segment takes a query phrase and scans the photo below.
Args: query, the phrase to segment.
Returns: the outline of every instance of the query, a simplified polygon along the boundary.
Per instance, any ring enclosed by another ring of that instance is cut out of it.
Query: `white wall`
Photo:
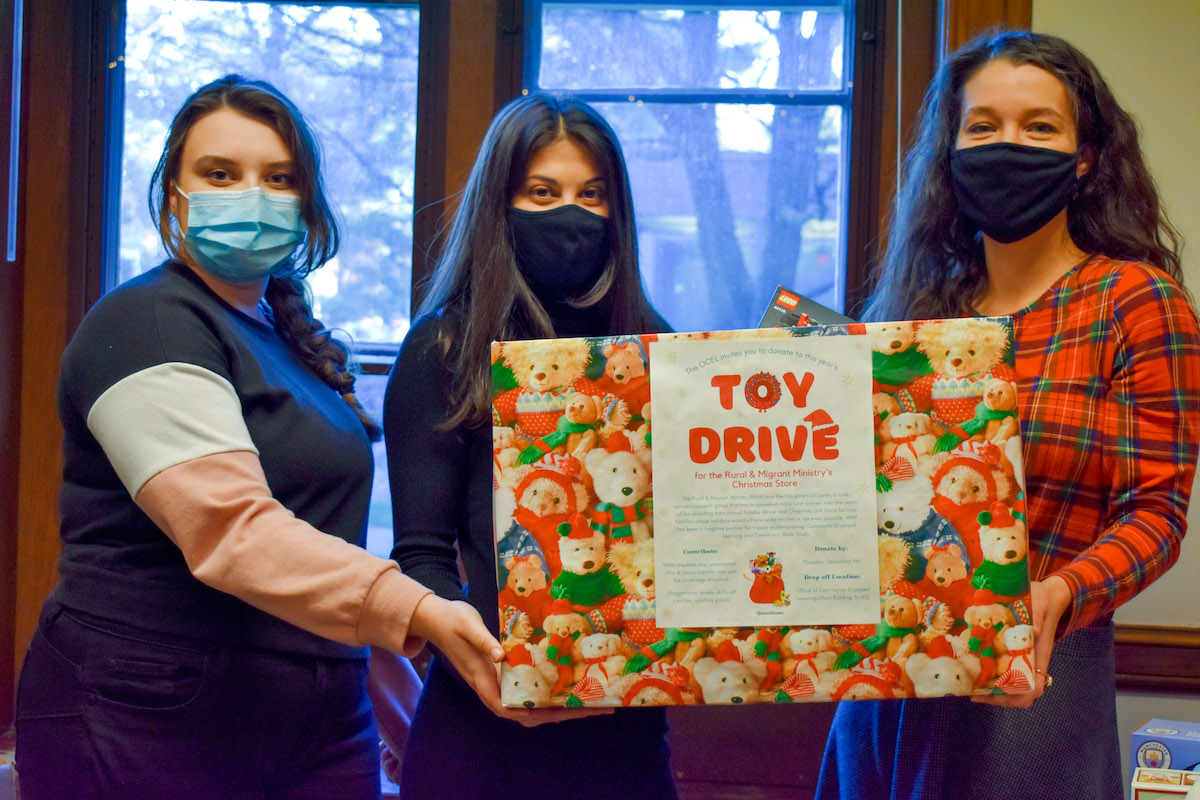
[[[1096,64],[1123,107],[1139,120],[1143,146],[1169,215],[1188,243],[1183,252],[1186,285],[1200,299],[1200,99],[1200,0],[1035,0],[1033,4],[1033,30],[1062,36],[1086,53]],[[1119,623],[1200,627],[1200,486],[1196,487],[1189,517],[1192,532],[1174,569],[1116,615]],[[1126,693],[1118,698],[1119,725],[1125,738],[1149,717],[1200,721],[1200,698]]]

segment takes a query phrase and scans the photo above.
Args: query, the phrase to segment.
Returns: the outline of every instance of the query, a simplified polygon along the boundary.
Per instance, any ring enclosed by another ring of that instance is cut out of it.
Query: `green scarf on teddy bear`
[[[857,665],[871,653],[886,646],[887,642],[893,638],[900,638],[917,632],[916,627],[898,627],[881,620],[876,626],[876,633],[856,644],[838,656],[833,665],[833,670],[847,669]]]
[[[1015,415],[1015,411],[992,409],[986,406],[983,402],[978,402],[973,419],[965,421],[959,426],[955,426],[936,440],[933,452],[937,453],[948,452],[955,449],[964,441],[972,436],[985,430],[989,421],[997,421]]]
[[[557,430],[553,433],[547,435],[522,451],[515,462],[519,465],[534,464],[556,447],[567,442],[571,434],[581,433],[596,429],[594,424],[571,422],[564,413],[557,422]]]

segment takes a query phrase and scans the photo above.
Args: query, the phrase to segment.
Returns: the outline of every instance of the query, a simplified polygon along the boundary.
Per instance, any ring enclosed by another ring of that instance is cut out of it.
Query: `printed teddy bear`
[[[580,651],[585,670],[583,678],[594,678],[604,687],[621,675],[631,652],[617,634],[603,633],[594,633],[582,637],[580,641]]]
[[[890,453],[884,454],[884,462],[893,457],[900,457],[910,462],[914,469],[920,464],[921,460],[933,453],[936,437],[930,433],[931,425],[929,415],[918,412],[903,412],[888,417],[887,425],[891,442]]]
[[[921,618],[920,606],[914,598],[894,594],[885,598],[883,604],[883,621],[888,627],[882,650],[882,655],[893,662],[901,664],[910,656],[916,652],[919,644],[917,634]]]
[[[890,592],[883,599],[882,620],[876,625],[873,634],[853,643],[834,660],[833,670],[850,669],[869,657],[883,658],[896,663],[902,663],[919,649],[920,641],[918,636],[922,619],[922,609],[916,598]]]
[[[784,667],[784,672],[789,675],[804,675],[816,686],[824,675],[829,672],[837,655],[833,648],[832,636],[828,630],[817,628],[804,628],[789,633],[786,638],[787,642],[787,649],[791,654]]]
[[[913,322],[901,321],[876,323],[865,326],[872,345],[874,391],[894,392],[918,378],[931,373],[929,358],[916,347],[916,326]]]
[[[931,546],[962,542],[949,520],[935,510],[933,489],[928,480],[920,475],[911,479],[896,482],[889,491],[877,495],[877,522],[879,533],[901,538],[909,548],[903,579],[915,583],[924,576],[926,563],[925,550]]]
[[[836,701],[844,700],[889,699],[903,697],[905,693],[902,682],[902,671],[899,665],[886,659],[868,658],[852,669],[842,669],[830,674],[829,681],[832,687],[831,698]]]
[[[608,554],[609,563],[621,582],[624,593],[609,604],[620,603],[620,627],[624,640],[634,648],[641,648],[664,639],[664,630],[656,625],[655,602],[654,546],[652,539],[641,542],[614,543]]]
[[[975,590],[969,578],[969,569],[962,550],[956,543],[926,547],[924,554],[926,561],[925,575],[917,584],[918,590],[927,596],[933,597],[946,605],[954,620],[962,620],[966,609],[972,602]]]
[[[610,394],[602,397],[571,390],[566,396],[564,412],[558,420],[555,432],[539,438],[519,453],[516,459],[516,464],[529,464],[540,460],[550,453],[570,456],[582,460],[588,451],[605,441],[616,431],[624,429],[629,423],[631,418],[625,401]]]
[[[606,393],[600,386],[584,377],[590,354],[589,346],[581,338],[506,342],[501,345],[500,356],[511,370],[518,385],[493,399],[493,425],[514,426],[527,447],[545,436],[556,433],[559,419],[564,415],[568,396],[573,392],[580,392],[602,398]]]
[[[501,671],[500,687],[502,702],[507,706],[522,706],[527,708],[544,707],[551,705],[554,685],[559,672],[555,664],[549,662],[542,651],[535,647],[521,645],[509,652]]]
[[[766,676],[766,666],[763,660],[752,658],[743,661],[743,654],[731,639],[719,645],[714,656],[701,658],[694,665],[692,674],[700,688],[705,704],[744,704],[760,701],[760,688]]]
[[[500,640],[503,650],[507,654],[517,647],[526,645],[534,635],[534,628],[528,616],[514,607],[502,608],[500,614]]]
[[[580,640],[588,627],[584,616],[574,610],[571,603],[563,598],[553,602],[551,611],[542,622],[546,635],[539,644],[548,662],[555,666],[556,678],[551,690],[552,695],[560,694],[576,682],[582,677],[584,664]]]
[[[875,392],[872,397],[874,440],[876,466],[880,465],[894,454],[895,449],[888,421],[891,416],[901,413],[900,405],[890,394],[883,392]]]
[[[640,672],[628,674],[610,686],[609,694],[618,698],[621,705],[626,707],[683,705],[695,700],[689,687],[690,675],[686,669],[677,665],[659,661]]]
[[[984,429],[975,436],[1002,447],[1009,437],[1018,434],[1019,428],[1017,417],[1017,395],[1016,384],[1010,381],[995,378],[986,382],[984,386],[983,406],[989,411]]]
[[[650,387],[640,346],[636,341],[620,344],[607,344],[602,349],[602,353],[606,359],[603,376],[597,379],[596,383],[612,394],[624,400],[632,414],[644,418],[643,409],[650,399]]]
[[[586,468],[592,479],[593,490],[598,500],[592,518],[593,526],[607,535],[614,543],[625,538],[638,542],[649,540],[653,530],[653,509],[650,497],[651,485],[650,454],[648,450],[633,452],[629,437],[618,435],[611,438],[604,449],[595,449],[589,452],[585,459]]]
[[[535,553],[523,557],[511,556],[505,561],[505,566],[508,571],[505,587],[499,591],[499,609],[514,608],[525,614],[533,628],[540,628],[552,602],[542,561]]]
[[[905,664],[905,671],[908,679],[911,683],[914,696],[919,697],[963,696],[971,694],[980,671],[980,662],[978,656],[968,653],[956,657],[952,646],[944,637],[932,642],[926,652],[914,654]]]
[[[881,532],[877,536],[877,544],[881,594],[899,580],[903,579],[911,556],[909,544],[901,537]]]
[[[973,453],[956,450],[948,453],[939,453],[929,458],[923,468],[928,471],[934,494],[931,504],[933,509],[951,524],[962,540],[967,557],[972,564],[977,564],[983,559],[979,544],[979,515],[997,501],[1010,502],[1015,496],[1015,485],[996,463],[987,461]]]
[[[754,656],[763,662],[765,669],[765,675],[759,689],[764,692],[779,683],[783,675],[784,661],[786,656],[785,639],[788,629],[782,629],[778,626],[763,626],[756,630],[750,639]]]
[[[1030,588],[1027,554],[1028,548],[1025,523],[1015,518],[1008,507],[997,501],[979,516],[979,543],[982,559],[971,578],[971,585],[977,589],[989,589],[1001,602],[1011,602],[1024,595]]]
[[[573,514],[587,508],[590,497],[579,476],[579,461],[567,457],[556,464],[544,463],[515,468],[513,478],[516,509],[513,513],[513,520],[533,537],[542,551],[544,562],[551,575],[561,571],[559,526],[567,521]]]
[[[968,626],[960,635],[960,639],[965,645],[968,652],[979,657],[981,667],[975,683],[977,687],[984,686],[997,675],[998,660],[1007,652],[1002,632],[1005,628],[1015,625],[1015,618],[1008,607],[996,601],[994,596],[989,590],[977,590],[972,605],[965,610],[964,618]]]
[[[695,702],[695,695],[690,686],[691,677],[687,669],[672,663],[657,661],[639,672],[632,672],[627,668],[625,674],[614,680],[606,687],[610,702],[604,705],[619,705],[628,707],[643,706],[666,706],[690,704]]]
[[[558,550],[561,562],[561,570],[554,579],[550,589],[550,595],[557,600],[568,600],[577,611],[586,613],[624,592],[620,578],[612,572],[606,558],[605,534],[592,528],[583,514],[577,513],[559,527],[560,541]]]
[[[997,676],[996,685],[1007,693],[1018,693],[1030,691],[1035,684],[1034,628],[1028,624],[1018,624],[1004,629],[1003,636],[1006,653],[997,660]]]
[[[985,384],[994,377],[1010,381],[1015,380],[1015,371],[1002,360],[1008,346],[1008,329],[1000,321],[984,318],[965,318],[925,322],[916,331],[917,348],[928,357],[932,372],[911,382],[896,394],[903,409],[913,411],[929,411],[938,424],[961,440],[969,438],[969,433],[953,430],[974,418],[977,405],[983,400]]]

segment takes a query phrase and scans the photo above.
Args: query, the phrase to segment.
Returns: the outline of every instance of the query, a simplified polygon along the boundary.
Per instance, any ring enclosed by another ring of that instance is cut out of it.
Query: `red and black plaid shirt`
[[[1075,603],[1065,616],[1064,634],[1112,613],[1166,571],[1176,560],[1186,528],[1186,515],[1200,441],[1200,338],[1195,315],[1180,288],[1165,274],[1147,265],[1096,257],[1065,274],[1043,297],[1015,316],[1016,362],[1027,487],[1027,507],[1033,578],[1059,574],[1072,588]]]

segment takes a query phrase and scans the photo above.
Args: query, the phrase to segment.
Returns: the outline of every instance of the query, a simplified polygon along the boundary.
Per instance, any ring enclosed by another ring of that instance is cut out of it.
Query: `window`
[[[194,88],[232,71],[272,82],[306,115],[322,145],[326,188],[340,213],[342,239],[338,255],[309,278],[317,318],[349,335],[364,361],[375,360],[370,343],[398,343],[407,331],[412,262],[418,35],[418,10],[415,3],[316,6],[281,3],[210,0],[126,0],[124,122],[117,273],[105,277],[109,288],[160,263],[166,257],[145,203],[149,181],[161,152],[170,118]],[[384,446],[375,444],[375,483],[368,532],[368,550],[385,557],[392,547],[391,516]],[[361,375],[357,388],[362,403],[379,417],[386,375]]]
[[[621,141],[631,175],[643,275],[653,303],[677,330],[754,327],[779,283],[838,310],[844,308],[853,19],[848,3],[739,3],[721,11],[711,3],[547,2],[528,13],[525,89],[569,92],[593,104],[609,119]]]
[[[112,286],[158,264],[165,256],[146,206],[147,185],[162,148],[170,117],[194,88],[230,72],[267,80],[292,99],[308,119],[323,147],[327,189],[342,218],[342,245],[336,258],[310,277],[317,315],[326,324],[343,330],[358,344],[399,341],[407,331],[411,267],[416,125],[418,17],[417,3],[321,6],[282,3],[205,0],[128,0],[126,7],[124,125],[118,270],[106,285]]]

